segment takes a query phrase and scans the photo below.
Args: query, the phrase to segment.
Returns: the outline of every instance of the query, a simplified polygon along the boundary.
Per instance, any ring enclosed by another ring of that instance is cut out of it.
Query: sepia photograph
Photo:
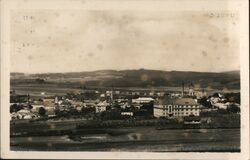
[[[8,10],[8,30],[5,34],[8,38],[7,46],[8,68],[5,75],[9,75],[5,82],[10,86],[5,90],[5,98],[7,106],[0,106],[5,108],[4,115],[9,118],[3,122],[8,124],[8,148],[12,153],[33,152],[65,152],[118,153],[176,153],[190,154],[195,153],[226,153],[237,154],[246,153],[248,145],[242,137],[247,137],[249,126],[248,117],[249,111],[248,90],[247,92],[249,74],[246,48],[242,35],[242,24],[247,22],[239,8],[233,9],[228,4],[235,4],[231,1],[218,2],[219,9],[214,9],[211,0],[211,8],[194,8],[194,3],[189,4],[190,8],[172,9],[163,5],[179,6],[181,2],[168,1],[164,2],[156,1],[158,5],[151,8],[141,2],[135,1],[129,1],[122,7],[111,1],[105,5],[101,1],[73,0],[66,2],[79,8],[69,7],[61,8],[57,6],[44,8],[40,7],[40,3],[33,0],[20,1],[14,0],[13,6],[21,8]],[[35,3],[38,7],[32,8]]]

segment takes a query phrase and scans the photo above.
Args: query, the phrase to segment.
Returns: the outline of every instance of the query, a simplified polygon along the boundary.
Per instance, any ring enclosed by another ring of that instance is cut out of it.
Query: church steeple
[[[192,82],[191,82],[189,86],[189,96],[194,96],[194,86]]]

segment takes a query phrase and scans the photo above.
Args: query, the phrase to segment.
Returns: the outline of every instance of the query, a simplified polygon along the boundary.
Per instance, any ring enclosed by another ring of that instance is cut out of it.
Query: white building
[[[214,103],[219,103],[220,102],[220,98],[218,97],[211,97],[210,99],[211,103],[216,104]]]
[[[163,97],[165,93],[163,92],[158,92],[157,95],[159,97]]]
[[[32,107],[31,112],[36,113],[38,113],[39,109],[40,108],[42,108],[40,107],[44,108],[46,107],[42,104],[31,104]]]
[[[218,102],[220,103],[212,103],[213,106],[220,109],[226,109],[232,105],[234,105],[240,108],[240,105],[236,103],[227,102],[225,103]]]
[[[227,104],[218,102],[219,103],[214,103],[212,104],[213,106],[218,108],[221,109],[227,109],[228,105]]]
[[[198,98],[206,97],[207,96],[207,92],[203,91],[197,91],[193,93],[195,94],[194,95]]]
[[[11,113],[11,119],[29,119],[38,118],[39,116],[30,112],[29,110],[23,109],[21,110],[19,110],[19,111],[15,113]]]
[[[129,103],[127,102],[123,102],[125,103],[120,103],[122,109],[123,108],[124,109],[130,107]]]
[[[101,94],[100,96],[101,98],[105,98],[105,94]]]
[[[183,117],[192,115],[197,116],[201,115],[200,114],[201,109],[201,105],[198,104],[195,99],[189,98],[178,98],[172,99],[168,97],[155,102],[157,103],[154,106],[154,116],[157,117]]]
[[[138,104],[142,104],[149,103],[154,101],[154,99],[150,97],[140,97],[136,99],[132,99],[132,103]]]
[[[120,91],[114,91],[114,94],[119,95],[120,93]]]
[[[120,115],[125,116],[133,116],[133,112],[125,111],[124,111],[120,113],[122,114]]]
[[[156,94],[154,92],[150,92],[149,94],[150,96],[154,96]]]
[[[107,101],[101,101],[103,102],[99,102],[96,107],[96,113],[102,112],[107,110],[106,109],[109,104],[110,103],[105,102]]]

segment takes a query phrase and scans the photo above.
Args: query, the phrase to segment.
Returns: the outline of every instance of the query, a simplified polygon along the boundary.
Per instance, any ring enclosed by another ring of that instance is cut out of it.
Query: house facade
[[[101,112],[106,111],[107,107],[109,104],[108,102],[104,101],[103,102],[99,102],[96,106],[96,113],[97,113]]]

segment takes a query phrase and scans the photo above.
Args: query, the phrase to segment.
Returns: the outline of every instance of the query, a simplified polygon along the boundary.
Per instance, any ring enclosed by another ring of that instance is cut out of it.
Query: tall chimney
[[[27,95],[27,105],[29,105],[29,101],[30,97],[28,93]]]
[[[184,95],[184,82],[182,82],[182,98]]]

